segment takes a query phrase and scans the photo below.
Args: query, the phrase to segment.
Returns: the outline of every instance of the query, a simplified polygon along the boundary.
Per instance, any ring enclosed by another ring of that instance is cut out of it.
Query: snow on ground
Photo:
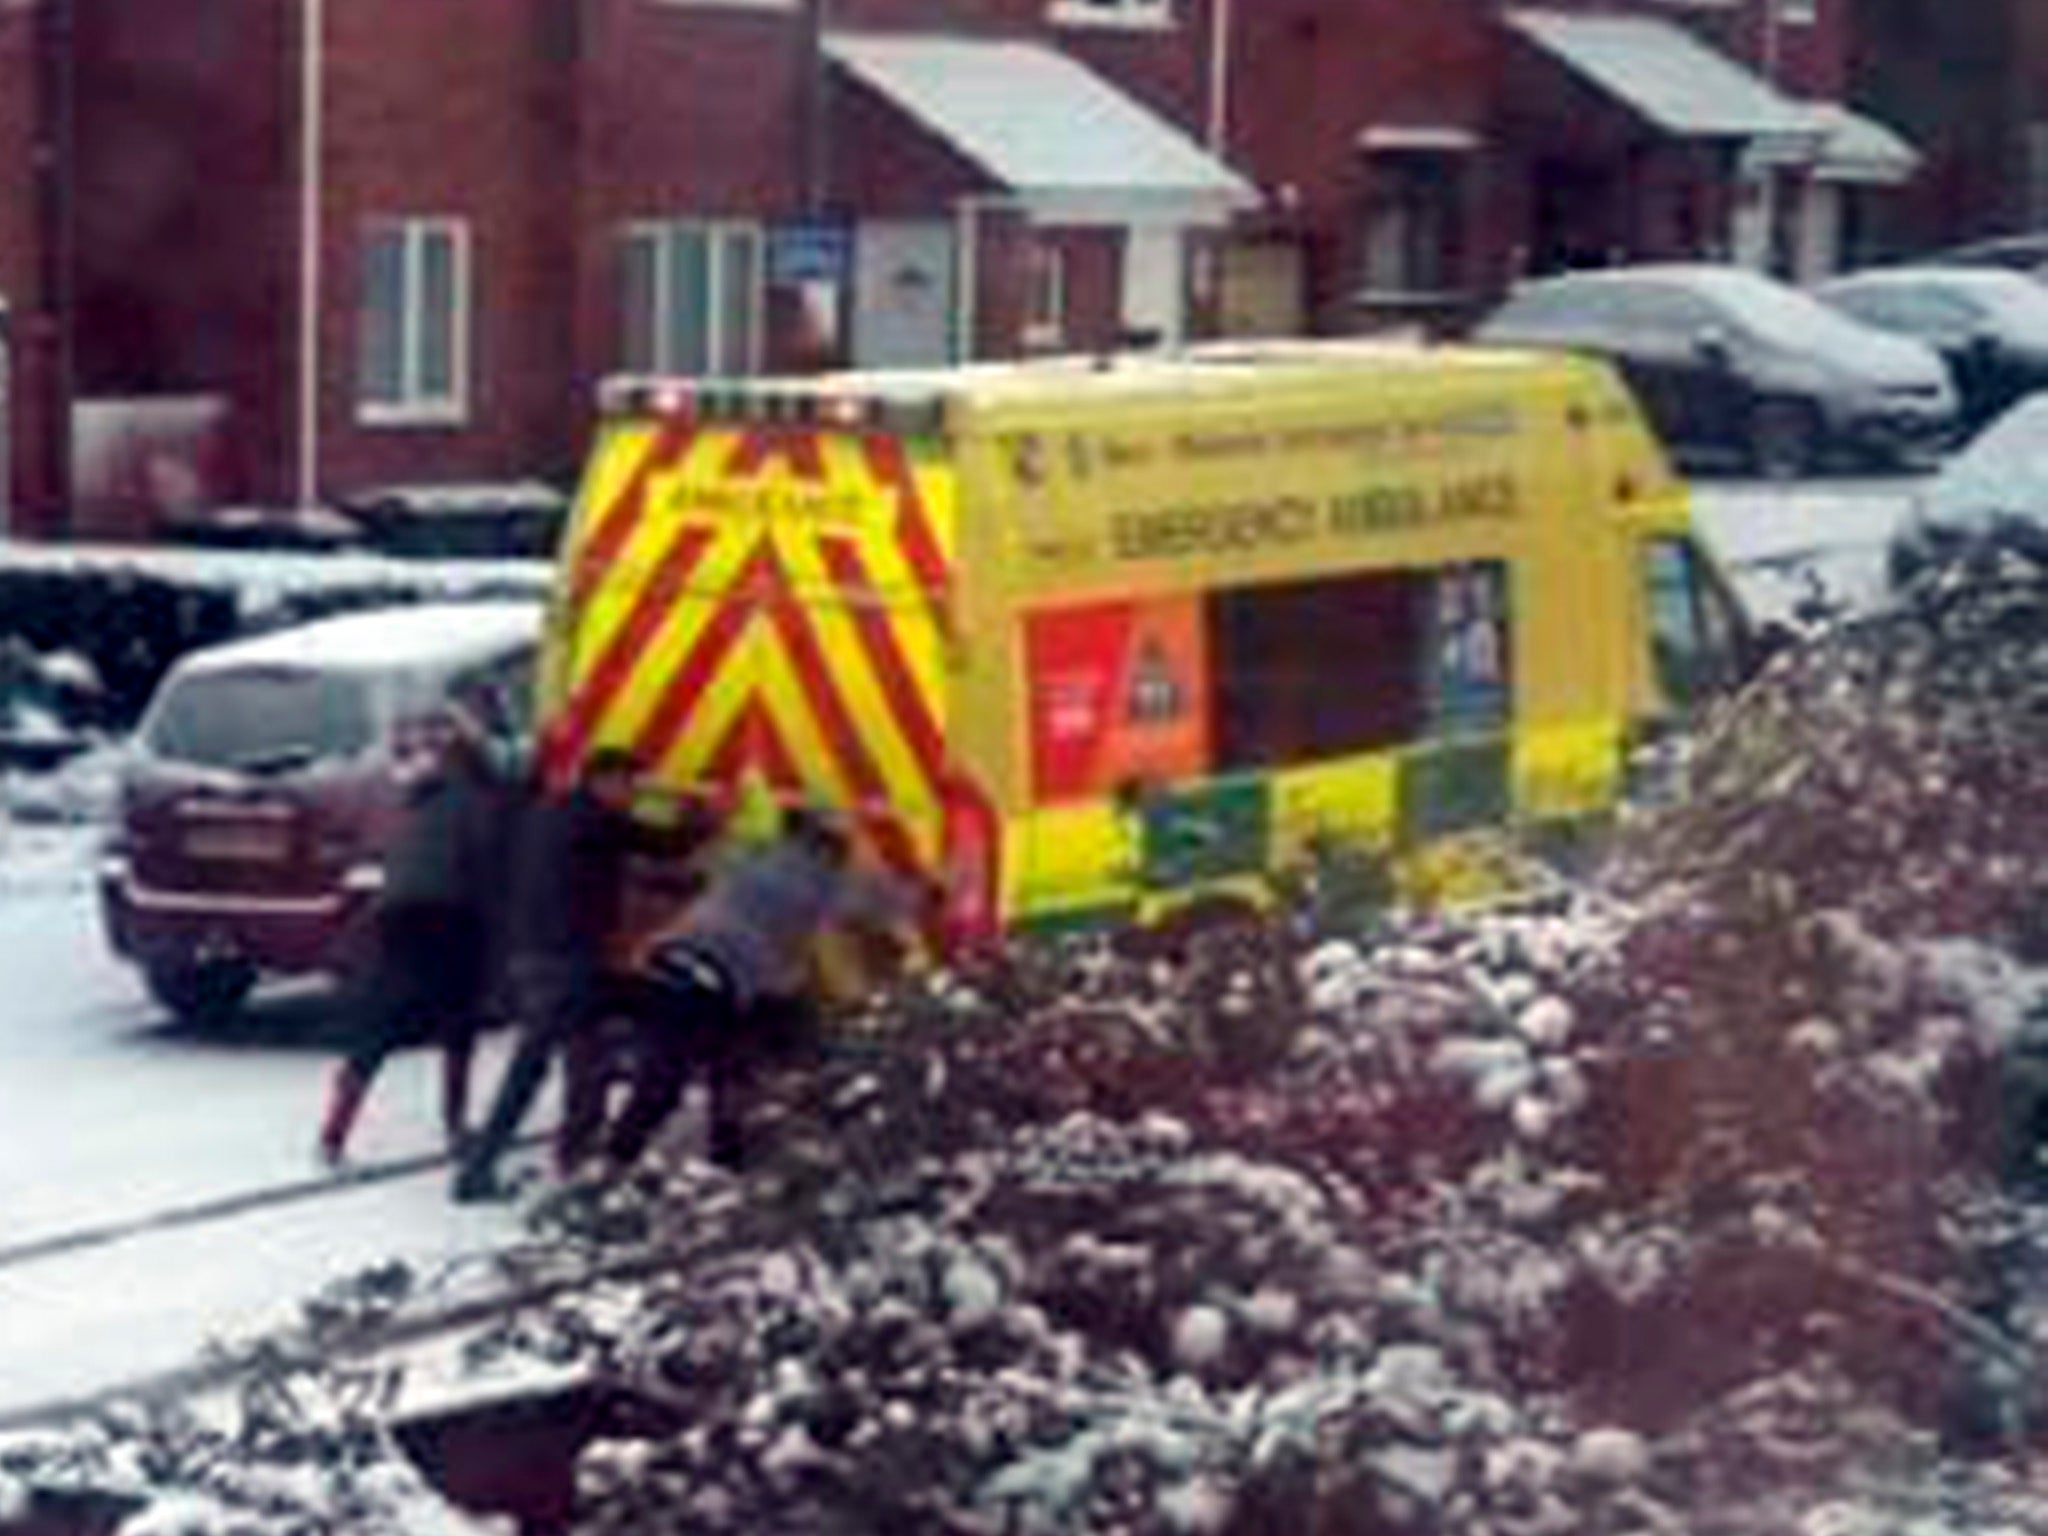
[[[71,1234],[317,1177],[311,1143],[338,1024],[328,998],[309,988],[260,996],[240,1034],[208,1041],[169,1029],[128,969],[108,954],[99,929],[91,882],[95,828],[16,825],[0,835],[0,973],[12,979],[0,1006],[0,1305],[0,1413],[187,1364],[211,1338],[290,1308],[321,1284],[397,1256],[431,1269],[512,1237],[518,1225],[510,1211],[460,1209],[447,1202],[444,1171],[8,1266],[5,1252]],[[394,1061],[368,1106],[355,1149],[367,1165],[432,1153],[438,1147],[433,1056],[416,1050]],[[495,1083],[507,1042],[497,1036],[479,1058],[479,1093]]]

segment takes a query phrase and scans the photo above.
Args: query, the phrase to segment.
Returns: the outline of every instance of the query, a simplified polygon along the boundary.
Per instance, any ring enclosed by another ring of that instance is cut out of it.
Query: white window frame
[[[636,241],[653,241],[656,252],[652,301],[651,372],[658,374],[686,373],[670,352],[674,329],[671,321],[675,276],[670,236],[685,229],[702,233],[706,241],[708,287],[706,320],[710,330],[705,351],[713,363],[710,373],[752,374],[761,370],[766,318],[767,233],[761,222],[740,219],[681,218],[628,220],[620,229],[621,250]],[[755,254],[753,291],[749,296],[748,353],[736,371],[715,366],[725,347],[726,308],[721,301],[728,239],[741,234],[752,240]],[[633,317],[625,312],[622,294],[619,342],[622,357],[627,356]]]
[[[365,393],[369,385],[360,329],[358,336],[357,413],[360,423],[376,426],[445,426],[466,424],[470,413],[471,326],[473,306],[471,237],[468,219],[450,216],[382,216],[366,222],[362,250],[366,256],[371,239],[396,230],[403,238],[400,332],[400,374],[398,399],[376,399]],[[427,394],[423,379],[425,368],[424,279],[426,244],[436,236],[449,239],[452,255],[452,299],[449,392],[439,395]],[[367,291],[359,295],[359,322],[366,317]]]
[[[1022,332],[1024,345],[1034,348],[1058,348],[1064,344],[1067,331],[1067,310],[1069,295],[1068,252],[1061,244],[1041,237],[1033,239],[1028,248],[1026,303]]]
[[[1819,17],[1819,0],[1767,0],[1777,8],[1775,17],[1780,25],[1809,26],[1817,24]]]
[[[1166,30],[1174,25],[1174,0],[1051,0],[1048,13],[1050,21],[1057,26],[1136,30]]]

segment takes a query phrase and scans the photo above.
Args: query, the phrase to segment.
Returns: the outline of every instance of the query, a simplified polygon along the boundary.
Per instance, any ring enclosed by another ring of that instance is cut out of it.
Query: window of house
[[[1210,598],[1208,648],[1211,657],[1214,767],[1221,772],[1273,767],[1389,749],[1429,735],[1498,728],[1512,703],[1506,568],[1494,561],[1419,571],[1383,571],[1222,591]]]
[[[1065,341],[1068,291],[1066,253],[1058,244],[1036,239],[1030,246],[1028,255],[1027,306],[1024,325],[1024,343],[1034,347],[1055,347]]]
[[[1370,181],[1364,215],[1363,246],[1363,287],[1368,298],[1448,295],[1461,285],[1463,223],[1464,157],[1456,154],[1407,152],[1374,155],[1368,163]]]
[[[1172,0],[1050,0],[1049,17],[1055,24],[1137,27],[1167,26],[1172,20]]]
[[[691,221],[633,225],[624,234],[621,280],[622,364],[630,372],[700,375],[744,374],[759,366],[763,275],[762,236],[759,227],[748,223]]]
[[[466,416],[470,293],[469,241],[466,223],[452,219],[395,219],[374,222],[364,239],[361,300],[359,401],[362,415],[369,420],[456,421]]]
[[[1818,21],[1818,0],[1774,0],[1778,20],[1782,23],[1793,25],[1810,25]]]

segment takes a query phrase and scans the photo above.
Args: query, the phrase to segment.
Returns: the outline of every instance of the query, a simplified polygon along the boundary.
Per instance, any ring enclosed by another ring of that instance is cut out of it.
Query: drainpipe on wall
[[[804,50],[804,74],[801,125],[800,167],[802,206],[805,216],[813,221],[823,214],[829,194],[830,172],[827,124],[828,62],[825,49],[825,36],[829,23],[826,0],[803,0]]]
[[[324,105],[324,0],[302,0],[299,79],[300,117],[300,259],[297,498],[300,509],[310,511],[318,506],[320,471],[320,423],[319,419],[321,262],[322,152]]]
[[[1219,159],[1228,160],[1229,117],[1233,38],[1232,13],[1234,0],[1211,0],[1210,18],[1208,104],[1206,135],[1206,147]]]

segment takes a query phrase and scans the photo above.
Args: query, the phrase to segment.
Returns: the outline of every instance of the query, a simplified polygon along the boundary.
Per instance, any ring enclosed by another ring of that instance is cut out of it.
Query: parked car
[[[1484,343],[1563,347],[1607,357],[1622,371],[1675,458],[1697,465],[1730,458],[1767,477],[1795,477],[1834,457],[1889,464],[1915,460],[1937,451],[1955,430],[1957,401],[1945,367],[1932,349],[1863,325],[1786,285],[1745,269],[1705,264],[1670,264],[1606,269],[1534,281],[1519,288],[1474,333]]]
[[[1813,289],[1817,297],[1863,323],[1917,340],[1936,349],[1948,365],[1958,394],[1962,431],[1967,437],[2001,414],[2016,400],[2048,385],[2048,287],[2013,271],[1966,267],[1902,266],[1871,270],[1831,280]]]
[[[1949,461],[1918,495],[1887,551],[1889,576],[1895,586],[1907,583],[1969,541],[1988,534],[2048,555],[2048,392],[2020,401]]]
[[[509,756],[522,751],[542,607],[529,601],[431,604],[351,614],[193,652],[170,669],[144,716],[122,777],[118,823],[103,860],[100,883],[105,928],[115,951],[138,966],[152,994],[180,1020],[225,1023],[263,974],[348,974],[361,958],[362,922],[377,892],[403,786],[408,737],[450,700],[467,706]]]
[[[2048,231],[2034,231],[1984,239],[1929,253],[1920,259],[1926,264],[1999,268],[2016,272],[2038,280],[2048,279]]]

